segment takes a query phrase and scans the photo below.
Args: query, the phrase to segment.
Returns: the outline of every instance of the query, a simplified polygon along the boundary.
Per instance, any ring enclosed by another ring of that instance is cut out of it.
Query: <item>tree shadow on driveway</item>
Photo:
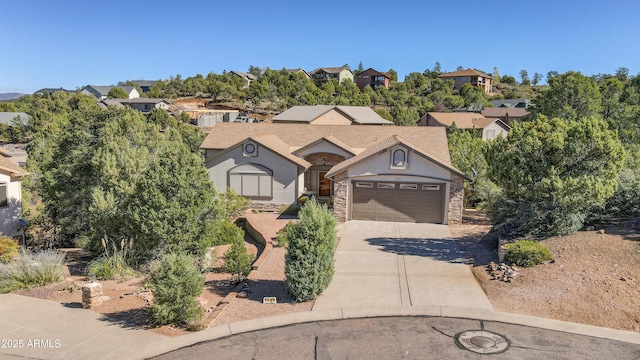
[[[378,248],[382,251],[394,253],[401,255],[418,256],[431,258],[435,260],[453,263],[467,263],[464,255],[453,240],[449,240],[422,238],[404,238],[398,239],[386,237],[378,237],[366,239],[368,243]]]

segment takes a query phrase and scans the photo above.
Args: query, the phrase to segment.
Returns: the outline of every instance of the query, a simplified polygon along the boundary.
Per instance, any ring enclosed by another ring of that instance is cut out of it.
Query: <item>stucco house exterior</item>
[[[312,79],[317,87],[321,87],[327,82],[332,79],[336,79],[340,83],[344,80],[350,80],[352,83],[354,80],[354,75],[350,68],[345,66],[341,67],[334,67],[320,68],[313,70],[310,74]]]
[[[242,79],[243,81],[243,88],[248,88],[252,82],[257,80],[257,78],[255,75],[248,73],[237,71],[230,71],[229,74],[236,76]]]
[[[314,106],[294,106],[272,118],[271,121],[275,123],[303,123],[317,125],[325,124],[326,125],[390,125],[394,123],[379,116],[372,108],[365,106],[345,106],[323,105],[316,105]]]
[[[99,104],[105,107],[112,105],[118,107],[129,107],[139,111],[146,114],[155,108],[163,109],[164,110],[169,111],[170,102],[164,99],[158,98],[136,98],[134,99],[105,99],[100,101]]]
[[[454,80],[454,90],[460,90],[464,84],[470,84],[476,86],[481,87],[485,93],[490,93],[493,91],[493,87],[492,83],[493,77],[484,73],[471,68],[467,68],[469,69],[449,73],[441,74],[439,77],[446,80]]]
[[[435,127],[443,127],[447,128],[453,125],[460,129],[475,129],[482,132],[482,139],[485,140],[493,139],[499,136],[507,136],[510,127],[501,120],[497,118],[487,118],[478,113],[466,112],[454,112],[450,113],[438,112],[430,112],[421,117],[417,124],[420,126]]]
[[[360,91],[364,91],[365,87],[369,86],[374,90],[378,89],[379,87],[383,87],[389,90],[390,84],[390,76],[386,73],[380,72],[371,68],[369,68],[356,76],[356,84],[360,90]]]
[[[252,200],[252,207],[273,210],[300,204],[300,198],[312,196],[333,206],[333,214],[339,221],[358,220],[421,222],[453,224],[462,222],[464,174],[451,165],[445,129],[441,127],[357,126],[262,123],[257,124],[237,123],[217,123],[209,131],[201,147],[206,153],[205,164],[217,191],[224,192],[229,188]]]
[[[21,179],[28,174],[25,170],[21,168],[9,159],[11,153],[0,147],[0,234],[7,236],[15,236],[19,234],[19,221],[22,216],[21,191]]]
[[[123,89],[128,96],[129,100],[130,99],[140,98],[140,95],[134,86],[103,86],[87,85],[81,89],[80,93],[82,94],[95,96],[99,100],[103,100],[107,98],[109,91],[113,88],[119,88]]]

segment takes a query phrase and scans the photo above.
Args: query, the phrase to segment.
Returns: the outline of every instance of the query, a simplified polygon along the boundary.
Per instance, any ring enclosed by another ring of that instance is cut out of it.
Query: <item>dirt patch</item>
[[[491,279],[485,266],[491,261],[497,261],[497,239],[485,235],[491,227],[475,224],[450,227],[456,237],[461,250],[474,259],[472,270],[485,291],[495,310],[631,331],[640,332],[640,218],[611,226],[602,233],[595,231],[580,232],[567,236],[550,238],[540,242],[551,250],[553,261],[530,268],[518,268],[519,275],[510,283]]]

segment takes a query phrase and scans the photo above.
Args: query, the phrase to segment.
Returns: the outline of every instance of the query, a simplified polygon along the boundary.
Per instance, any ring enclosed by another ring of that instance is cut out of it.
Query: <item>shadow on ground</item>
[[[154,328],[150,322],[150,316],[147,310],[142,308],[137,308],[102,315],[99,320],[111,323],[127,329],[141,329],[148,330]]]
[[[262,302],[264,297],[276,297],[278,303],[293,303],[294,301],[286,289],[285,282],[280,280],[251,280],[247,282],[248,293],[247,291],[247,299],[253,301]]]
[[[380,248],[383,251],[404,255],[427,257],[442,261],[453,263],[467,263],[455,242],[451,240],[447,240],[423,238],[402,238],[401,240],[385,237],[383,238],[374,238],[366,239],[370,244]]]

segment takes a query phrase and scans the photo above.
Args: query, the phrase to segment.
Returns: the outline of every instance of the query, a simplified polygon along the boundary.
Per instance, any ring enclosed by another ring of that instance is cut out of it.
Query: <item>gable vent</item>
[[[258,148],[256,143],[254,142],[248,142],[243,145],[243,156],[248,157],[254,157],[258,156]]]

